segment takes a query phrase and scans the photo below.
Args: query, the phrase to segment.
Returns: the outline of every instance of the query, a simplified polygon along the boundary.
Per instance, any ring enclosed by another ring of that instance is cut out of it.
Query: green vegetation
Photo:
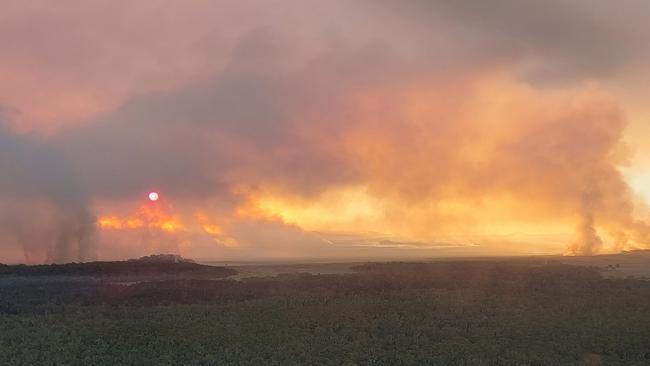
[[[601,365],[650,365],[650,282],[630,279],[603,279],[596,269],[566,265],[525,262],[465,262],[369,264],[357,267],[357,273],[340,275],[285,275],[275,278],[255,278],[238,281],[230,280],[178,279],[122,285],[108,282],[46,282],[41,280],[26,282],[5,282],[0,287],[0,365]]]

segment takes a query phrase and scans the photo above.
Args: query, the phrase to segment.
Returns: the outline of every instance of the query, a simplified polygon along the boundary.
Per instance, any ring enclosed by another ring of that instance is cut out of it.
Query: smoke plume
[[[10,241],[19,246],[23,253],[25,262],[58,262],[85,261],[95,258],[95,218],[73,173],[64,159],[53,147],[35,140],[13,134],[0,125],[0,194],[0,235],[4,249]]]
[[[639,198],[622,172],[634,157],[626,142],[630,127],[638,128],[632,101],[648,99],[640,90],[650,56],[646,48],[648,7],[641,1],[632,0],[626,13],[615,2],[576,0],[539,2],[500,0],[479,5],[467,1],[303,0],[178,3],[155,0],[87,2],[72,0],[57,8],[9,0],[0,16],[0,72],[7,77],[0,86],[0,104],[5,112],[0,134],[0,257],[31,262],[52,262],[140,256],[169,249],[190,257],[244,259],[386,255],[433,256],[443,247],[451,254],[560,253],[591,255],[601,251],[648,247],[650,231],[638,211]],[[143,199],[152,188],[160,192],[169,211],[142,218],[133,212],[153,204]]]

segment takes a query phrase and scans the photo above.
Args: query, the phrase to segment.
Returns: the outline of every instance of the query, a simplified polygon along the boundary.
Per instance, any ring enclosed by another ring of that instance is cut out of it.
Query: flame
[[[146,228],[156,230],[172,233],[184,229],[184,225],[179,218],[167,213],[160,205],[141,205],[134,214],[126,217],[120,217],[115,215],[105,216],[99,216],[97,223],[99,228],[107,230],[122,230]]]
[[[119,217],[115,216],[103,216],[105,217],[100,217],[97,222],[99,227],[102,229],[122,229],[124,226],[122,221]]]
[[[141,218],[128,218],[126,221],[126,227],[132,229],[139,228],[145,225]]]
[[[203,211],[196,211],[194,215],[194,220],[188,228],[180,218],[171,214],[162,206],[158,204],[145,203],[138,208],[132,215],[122,217],[115,215],[100,216],[97,221],[97,226],[103,230],[136,230],[140,229],[155,230],[165,233],[173,233],[181,231],[187,232],[192,231],[198,228],[215,242],[224,247],[229,248],[236,248],[240,247],[240,243],[235,239],[225,234],[225,230]],[[187,246],[189,242],[187,240],[180,243]]]

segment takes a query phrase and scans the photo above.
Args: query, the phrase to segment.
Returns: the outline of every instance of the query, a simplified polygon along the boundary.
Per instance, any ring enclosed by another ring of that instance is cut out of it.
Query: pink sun
[[[159,194],[157,192],[153,191],[148,194],[148,195],[149,200],[154,202],[158,200],[159,198]]]

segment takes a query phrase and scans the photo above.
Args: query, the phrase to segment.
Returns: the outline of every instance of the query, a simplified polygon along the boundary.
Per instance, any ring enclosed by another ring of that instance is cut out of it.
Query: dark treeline
[[[193,275],[205,275],[213,277],[227,277],[237,273],[234,269],[202,265],[189,261],[179,260],[175,261],[169,260],[177,257],[172,256],[154,260],[155,256],[135,260],[106,262],[99,261],[94,262],[39,265],[0,265],[0,276],[83,276],[99,277],[108,276],[150,276],[184,274]]]
[[[366,264],[356,268],[356,273],[341,275],[290,274],[272,278],[252,278],[239,281],[177,278],[126,285],[106,282],[54,282],[45,284],[38,281],[4,283],[0,288],[0,365],[376,365],[650,365],[650,282],[631,279],[603,279],[597,269],[550,263],[469,261],[462,262]]]
[[[207,281],[198,279],[183,279],[167,281],[142,282],[127,286],[112,284],[95,287],[91,295],[83,299],[86,303],[99,304],[154,305],[180,303],[186,304],[201,303],[216,303],[246,300],[277,296],[291,296],[301,294],[324,297],[379,293],[388,291],[437,289],[454,290],[468,289],[481,292],[508,295],[529,296],[547,294],[575,296],[579,292],[610,292],[621,286],[625,287],[624,282],[603,280],[598,272],[591,268],[557,264],[541,266],[530,264],[479,262],[442,262],[438,263],[397,263],[363,265],[353,268],[359,273],[336,275],[286,274],[278,277],[250,278],[242,280]],[[645,281],[638,285],[648,290]]]

